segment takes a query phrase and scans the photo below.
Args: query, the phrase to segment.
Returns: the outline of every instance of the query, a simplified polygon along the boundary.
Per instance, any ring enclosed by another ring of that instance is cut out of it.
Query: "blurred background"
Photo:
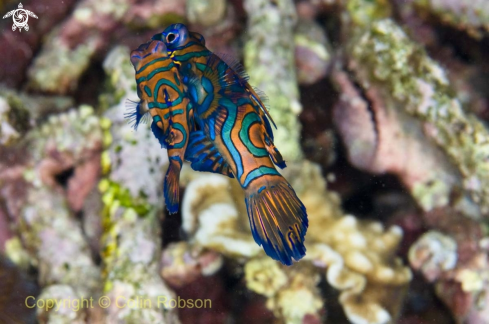
[[[489,131],[489,0],[479,0],[24,0],[21,7],[17,1],[1,0],[0,15],[13,14],[0,21],[0,323],[305,323],[404,324],[489,323]],[[194,172],[185,164],[181,177],[182,195],[179,213],[167,215],[161,188],[169,160],[145,124],[135,132],[124,121],[125,99],[137,99],[130,51],[176,21],[186,23],[190,30],[203,34],[208,48],[228,60],[239,59],[250,76],[250,83],[266,93],[272,117],[277,125],[275,144],[288,163],[283,172],[307,208],[310,226],[306,237],[307,256],[289,268],[267,257],[251,236],[242,193],[236,181],[219,175]],[[178,307],[157,302],[162,296],[169,299],[211,300],[211,307]],[[45,307],[53,300],[69,302],[63,307]],[[92,298],[94,302],[77,307],[75,302]]]

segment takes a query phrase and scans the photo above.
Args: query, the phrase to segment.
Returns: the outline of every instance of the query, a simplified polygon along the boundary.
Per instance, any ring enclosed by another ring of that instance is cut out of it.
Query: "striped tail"
[[[305,255],[306,251],[304,244],[305,236],[308,225],[307,215],[305,207],[299,199],[292,188],[282,177],[279,181],[273,181],[261,180],[260,189],[256,190],[257,186],[252,186],[246,190],[246,196],[245,200],[247,208],[250,225],[255,241],[258,245],[262,245],[267,255],[274,259],[279,261],[286,265],[292,265],[293,261],[298,261]]]

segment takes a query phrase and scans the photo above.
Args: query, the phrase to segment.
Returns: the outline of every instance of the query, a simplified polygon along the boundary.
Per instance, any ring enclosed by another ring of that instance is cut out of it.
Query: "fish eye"
[[[167,35],[166,39],[168,43],[172,43],[176,38],[176,35],[172,33],[171,33]]]

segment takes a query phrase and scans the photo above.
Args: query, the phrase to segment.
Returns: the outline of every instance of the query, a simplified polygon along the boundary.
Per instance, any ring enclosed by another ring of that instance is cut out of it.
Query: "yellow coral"
[[[245,276],[248,288],[260,294],[270,297],[276,294],[287,282],[287,278],[283,271],[280,268],[279,264],[270,258],[260,258],[258,259],[253,259],[246,263],[245,268]]]

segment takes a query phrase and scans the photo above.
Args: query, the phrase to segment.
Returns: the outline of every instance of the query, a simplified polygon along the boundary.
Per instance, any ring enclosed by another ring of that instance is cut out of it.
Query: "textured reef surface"
[[[489,1],[481,0],[81,0],[26,0],[23,7],[34,12],[40,19],[29,19],[30,31],[12,32],[9,19],[0,21],[0,301],[0,323],[303,323],[404,324],[489,323]],[[309,220],[305,258],[288,268],[269,258],[252,238],[242,190],[236,182],[217,174],[195,172],[185,163],[181,175],[181,205],[178,214],[168,215],[161,190],[169,160],[146,124],[134,131],[124,119],[126,99],[137,99],[136,84],[128,53],[176,21],[205,36],[207,47],[226,58],[242,61],[252,84],[267,95],[271,114],[276,124],[275,143],[288,165],[282,172],[308,210]],[[34,301],[94,299],[91,307],[23,307],[29,295]],[[158,302],[162,299],[211,300],[211,308],[183,307]],[[0,1],[1,13],[18,8],[16,1]]]

